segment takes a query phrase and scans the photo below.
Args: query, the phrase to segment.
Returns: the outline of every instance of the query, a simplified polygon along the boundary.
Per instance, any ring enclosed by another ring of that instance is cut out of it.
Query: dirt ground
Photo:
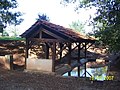
[[[120,81],[119,76],[120,78],[120,73],[114,72],[115,70],[111,72],[110,71],[110,75],[115,75],[119,78],[115,78],[117,79],[113,81],[90,81],[89,79],[73,77],[64,77],[56,75],[52,73],[53,74],[48,73],[34,72],[33,74],[33,72],[15,71],[9,71],[4,69],[0,67],[0,90],[120,90]],[[11,53],[13,54],[19,51],[19,53],[24,52],[24,44],[21,44],[21,47],[13,42],[9,44],[11,45],[8,48],[8,41],[7,43],[3,42],[6,44],[2,44],[1,47],[2,49],[0,53],[6,55],[6,53],[10,54]],[[18,58],[21,59],[18,56],[16,59]],[[8,52],[8,50],[10,51],[12,52]],[[16,48],[14,47],[17,46]],[[6,50],[3,50],[4,49]],[[6,52],[3,52],[4,51]]]
[[[120,82],[119,80],[113,81],[91,81],[87,79],[83,78],[71,77],[64,77],[53,74],[43,73],[30,72],[16,71],[10,71],[2,69],[0,69],[0,90],[120,90]]]

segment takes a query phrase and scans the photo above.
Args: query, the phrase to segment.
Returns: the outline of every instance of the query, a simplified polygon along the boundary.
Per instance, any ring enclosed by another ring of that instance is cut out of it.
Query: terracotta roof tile
[[[75,31],[75,30],[68,28],[62,27],[64,26],[57,25],[47,21],[43,20],[40,20],[38,21],[34,24],[20,36],[24,37],[33,30],[34,30],[34,28],[38,25],[45,25],[45,26],[54,30],[62,34],[64,34],[72,38],[74,38],[78,40],[78,39],[82,39],[86,40],[84,39],[91,40],[95,40],[95,38],[86,36],[86,35],[80,33]]]

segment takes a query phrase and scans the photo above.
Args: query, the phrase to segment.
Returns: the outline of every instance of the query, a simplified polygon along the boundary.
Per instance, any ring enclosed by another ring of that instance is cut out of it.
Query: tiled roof
[[[53,30],[54,31],[60,33],[61,35],[65,35],[69,38],[73,38],[73,39],[78,41],[79,40],[86,40],[95,41],[95,38],[91,37],[89,37],[80,33],[75,31],[75,30],[68,28],[62,27],[64,26],[57,25],[47,21],[43,20],[40,20],[38,21],[34,24],[20,36],[24,37],[28,37],[26,36],[29,35],[31,32],[33,35],[32,31],[35,30],[36,27],[44,26],[45,27],[50,28],[49,31]]]

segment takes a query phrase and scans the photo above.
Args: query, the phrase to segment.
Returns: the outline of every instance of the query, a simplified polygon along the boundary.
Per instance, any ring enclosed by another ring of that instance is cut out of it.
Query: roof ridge
[[[65,30],[70,33],[71,33],[70,30],[71,32],[72,30],[72,35],[73,33],[79,36],[81,36],[86,39],[89,38],[94,39],[96,39],[90,36],[88,36],[85,34],[74,30],[74,29],[63,27],[65,26],[58,25],[48,21],[44,20],[40,20],[41,23],[43,24],[48,23],[46,24],[51,24],[56,26],[56,25],[61,28],[65,28],[61,30],[58,31],[64,31]]]
[[[26,37],[26,36],[30,34],[28,33],[31,33],[34,29],[36,26],[44,24],[42,25],[44,25],[48,27],[48,28],[52,28],[50,29],[58,32],[61,33],[59,34],[67,35],[68,38],[73,38],[77,40],[82,40],[80,39],[86,40],[84,39],[91,40],[95,40],[95,38],[88,36],[82,33],[78,32],[73,29],[64,27],[65,26],[58,25],[48,21],[44,20],[37,20],[32,26],[21,35],[22,37]]]

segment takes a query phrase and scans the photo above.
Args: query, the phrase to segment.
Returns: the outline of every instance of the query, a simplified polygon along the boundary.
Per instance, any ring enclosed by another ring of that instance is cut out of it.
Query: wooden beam
[[[71,42],[68,47],[69,49],[69,58],[68,63],[70,66],[71,62],[71,49],[72,51],[71,46]]]
[[[76,39],[72,37],[71,37],[68,35],[64,33],[62,33],[58,31],[53,28],[50,27],[50,26],[43,24],[42,23],[42,27],[46,29],[46,30],[50,29],[52,31],[50,32],[55,32],[60,34],[60,35],[64,37],[62,38],[68,38],[70,41],[74,41],[72,40],[76,41]]]
[[[69,45],[68,43],[65,47],[64,44],[61,49],[59,49],[61,50],[56,53],[59,54],[65,49],[65,48],[69,46]]]
[[[51,48],[52,48],[52,47],[51,43],[47,42],[48,47]]]
[[[60,37],[57,35],[47,30],[43,29],[42,31],[47,34],[57,39],[64,40],[66,40],[64,38]]]
[[[35,45],[35,42],[29,41],[28,44],[29,44],[28,48],[29,50],[34,43]]]
[[[71,65],[71,42],[68,47],[69,48],[69,52],[68,61],[68,65],[72,66]],[[72,71],[68,72],[68,76],[71,76],[71,72]]]
[[[67,42],[71,42],[66,40],[53,39],[45,39],[41,38],[43,39],[37,38],[29,38],[30,41],[43,42],[43,43],[46,42],[50,43],[53,42],[51,43],[56,42],[60,42],[62,43]]]
[[[62,48],[60,51],[59,50],[57,54],[60,54],[67,46],[68,48],[70,43],[67,43],[69,44],[63,47]],[[77,44],[71,51],[71,52],[79,46]]]
[[[81,38],[81,39],[76,40],[81,43],[85,42],[88,43],[95,43],[96,40],[86,39]]]
[[[91,43],[87,48],[87,49],[93,45],[93,43]]]
[[[72,49],[71,47],[71,52],[77,48],[78,46],[77,44],[77,46]],[[70,54],[72,54],[68,52],[63,58],[66,57]],[[72,57],[71,58],[72,60]]]
[[[55,66],[56,54],[56,42],[53,42],[52,55],[52,72],[55,72]]]
[[[42,37],[42,30],[40,30],[39,38],[41,39]]]
[[[30,34],[30,36],[26,38],[32,37],[30,38],[34,38],[37,34],[40,34],[40,32],[42,29],[42,27],[37,26],[39,27],[38,30],[37,30]]]

